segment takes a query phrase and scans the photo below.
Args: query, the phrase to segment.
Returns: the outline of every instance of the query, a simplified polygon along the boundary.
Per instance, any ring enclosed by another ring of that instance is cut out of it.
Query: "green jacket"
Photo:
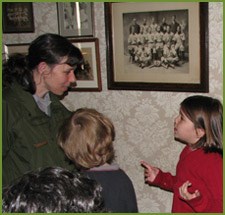
[[[24,91],[20,85],[16,83],[14,83],[11,88],[3,89],[2,128],[2,166],[3,186],[7,185],[26,172],[40,168],[50,166],[60,166],[71,170],[73,165],[69,165],[69,162],[63,152],[57,144],[56,137],[58,129],[61,124],[71,113],[69,110],[64,107],[56,96],[50,93],[51,100],[52,102],[50,107],[51,111],[51,116],[49,117],[39,109],[32,95],[28,92]]]

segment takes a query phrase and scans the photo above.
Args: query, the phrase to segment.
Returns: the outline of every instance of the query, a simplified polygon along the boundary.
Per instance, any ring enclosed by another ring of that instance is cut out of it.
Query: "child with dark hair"
[[[166,173],[156,167],[151,166],[147,162],[143,161],[141,163],[145,170],[145,181],[150,185],[157,186],[163,189],[171,191],[174,193],[173,200],[172,212],[185,213],[183,212],[194,213],[198,212],[205,213],[223,213],[223,160],[222,156],[223,152],[223,140],[222,135],[223,129],[223,108],[221,102],[217,99],[205,96],[196,95],[188,97],[181,103],[179,115],[175,118],[174,125],[174,138],[186,145],[181,154],[176,170],[176,175],[174,176],[170,173]]]
[[[29,172],[25,174],[16,182],[11,185],[4,188],[3,191],[3,213],[51,213],[56,212],[60,213],[91,212],[107,212],[104,207],[104,201],[102,197],[102,187],[94,180],[90,179],[85,176],[78,173],[73,173],[65,169],[58,167],[49,167],[42,170]]]

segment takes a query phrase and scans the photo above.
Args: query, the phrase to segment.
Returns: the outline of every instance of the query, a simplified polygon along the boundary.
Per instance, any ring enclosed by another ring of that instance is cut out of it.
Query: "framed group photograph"
[[[80,72],[76,72],[76,79],[77,79],[75,87],[70,89],[70,91],[101,91],[102,89],[101,78],[100,63],[99,46],[99,42],[97,38],[84,38],[82,39],[70,39],[70,40],[74,46],[78,47],[81,51],[83,55],[84,59],[84,64],[82,69]]]
[[[208,92],[209,88],[209,73],[208,34],[208,3],[190,2],[162,2],[118,3],[104,3],[105,9],[106,34],[107,48],[107,73],[108,89],[115,90],[133,90],[166,91],[191,92]]]
[[[91,2],[59,2],[61,3],[57,3],[58,17],[59,30],[59,34],[66,37],[76,37],[93,36],[93,30],[94,26],[93,21],[93,3]]]
[[[25,33],[34,32],[35,29],[34,26],[33,7],[32,2],[3,2],[2,5],[3,33]]]

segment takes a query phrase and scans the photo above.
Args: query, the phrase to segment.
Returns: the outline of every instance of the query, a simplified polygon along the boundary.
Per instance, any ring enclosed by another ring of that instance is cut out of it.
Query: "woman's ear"
[[[205,134],[205,130],[201,128],[197,128],[196,130],[197,136],[199,139],[203,137]]]
[[[44,62],[40,62],[37,67],[38,72],[41,74],[45,73],[47,70],[48,72],[49,66]]]

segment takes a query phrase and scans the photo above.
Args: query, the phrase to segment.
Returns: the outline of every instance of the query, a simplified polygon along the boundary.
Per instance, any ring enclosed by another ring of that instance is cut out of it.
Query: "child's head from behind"
[[[75,111],[69,119],[65,121],[60,130],[58,136],[58,142],[60,146],[64,151],[68,158],[79,168],[89,169],[95,167],[100,166],[106,163],[111,163],[114,158],[114,152],[113,143],[115,136],[115,132],[114,127],[111,121],[106,117],[104,115],[93,109],[86,108],[82,108]]]
[[[11,185],[3,189],[3,212],[8,213],[53,213],[57,212],[59,213],[92,212],[106,212],[104,205],[104,200],[102,196],[102,187],[94,180],[88,178],[77,172],[71,172],[65,169],[58,167],[47,167],[47,168],[25,173],[25,174]]]
[[[217,99],[210,97],[198,95],[194,96],[191,96],[185,99],[181,104],[181,110],[185,115],[190,120],[193,122],[195,129],[202,129],[204,132],[204,134],[194,146],[194,148],[197,148],[202,147],[207,151],[222,151],[222,146],[223,114],[223,107],[220,101]]]

